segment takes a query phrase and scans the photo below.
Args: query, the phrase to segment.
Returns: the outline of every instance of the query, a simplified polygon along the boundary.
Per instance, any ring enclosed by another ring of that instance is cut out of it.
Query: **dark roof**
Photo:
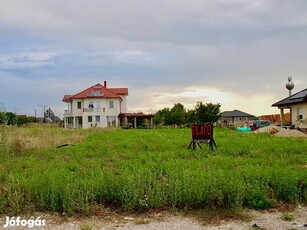
[[[304,102],[307,102],[307,88],[303,90],[284,99],[273,104],[272,106],[281,106],[293,104]]]
[[[221,113],[221,117],[254,117],[254,115],[249,114],[238,110],[235,110],[231,111],[225,111]]]

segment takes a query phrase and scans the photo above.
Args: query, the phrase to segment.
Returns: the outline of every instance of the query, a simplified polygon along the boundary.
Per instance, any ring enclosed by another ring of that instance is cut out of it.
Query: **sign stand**
[[[210,149],[213,150],[214,150],[214,146],[217,150],[217,146],[214,140],[213,135],[213,125],[210,123],[206,123],[204,124],[193,124],[191,128],[192,134],[192,139],[189,145],[188,149],[196,150],[196,146],[199,146],[200,149],[202,149],[200,144],[203,143],[209,145]]]

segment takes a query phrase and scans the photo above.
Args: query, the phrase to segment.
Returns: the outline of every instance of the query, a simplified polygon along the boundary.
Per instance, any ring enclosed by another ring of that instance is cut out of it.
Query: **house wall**
[[[234,117],[234,122],[243,121],[253,120],[252,119],[252,117]]]
[[[119,125],[119,121],[118,116],[121,111],[121,103],[119,99],[109,99],[107,100],[106,113],[106,122],[105,127],[117,127]],[[113,108],[110,108],[110,101],[113,101]]]
[[[119,123],[118,120],[118,115],[120,112],[120,100],[116,98],[94,98],[88,99],[74,99],[71,105],[71,109],[68,114],[74,119],[75,123],[75,127],[79,126],[80,121],[76,122],[77,120],[82,118],[82,126],[84,129],[94,127],[99,127],[104,128],[109,126],[113,126],[117,127]],[[110,107],[110,101],[113,101],[113,108]],[[81,106],[82,107],[78,108],[78,102],[81,102]],[[92,121],[89,121],[89,117],[92,117]],[[91,104],[94,106],[90,107],[90,105]]]
[[[120,112],[123,113],[127,113],[127,100],[126,96],[122,96],[121,94],[121,98],[122,100],[120,104]]]
[[[73,100],[72,103],[72,108],[71,108],[73,116],[82,116],[83,108],[83,104],[84,104],[82,99],[75,99],[77,100]],[[78,109],[77,106],[78,102],[81,102],[81,109]]]
[[[220,120],[235,123],[233,122],[247,121],[252,120],[252,117],[221,117]]]
[[[291,120],[292,124],[294,124],[300,128],[307,128],[307,124],[301,123],[303,122],[298,122],[298,109],[301,108],[302,108],[303,115],[303,119],[301,119],[306,121],[307,117],[307,103],[301,103],[297,104],[291,105]]]

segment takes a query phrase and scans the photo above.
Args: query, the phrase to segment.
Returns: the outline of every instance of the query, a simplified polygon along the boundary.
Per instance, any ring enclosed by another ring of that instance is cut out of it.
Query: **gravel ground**
[[[108,216],[99,216],[83,218],[71,218],[55,215],[41,214],[42,219],[46,219],[46,225],[43,227],[36,227],[32,228],[24,227],[17,227],[3,228],[5,221],[5,216],[1,216],[0,223],[0,228],[4,229],[19,230],[31,229],[56,230],[88,230],[92,229],[107,230],[187,230],[185,229],[194,230],[249,230],[254,229],[277,230],[307,230],[307,207],[300,206],[293,210],[279,211],[274,209],[267,211],[260,211],[248,210],[244,211],[244,216],[249,218],[222,219],[208,222],[198,216],[185,217],[179,215],[175,216],[167,212],[144,214],[133,214],[125,217],[123,214],[111,214]],[[34,217],[38,217],[39,213],[35,213]],[[290,216],[291,220],[284,220]]]
[[[270,133],[276,135],[274,136],[285,137],[303,137],[307,138],[307,135],[302,132],[301,132],[297,130],[293,130],[287,129],[273,125],[269,125],[271,126],[262,127],[252,133]]]

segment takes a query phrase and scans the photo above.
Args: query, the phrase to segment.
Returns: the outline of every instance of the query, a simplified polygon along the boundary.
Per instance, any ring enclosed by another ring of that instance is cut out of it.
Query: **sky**
[[[293,93],[307,88],[307,0],[188,0],[73,0],[0,0],[0,104],[5,110],[32,116],[41,116],[44,107],[50,107],[58,116],[62,117],[67,105],[61,100],[65,94],[75,94],[93,85],[107,81],[108,87],[129,87],[128,111],[151,113],[166,107],[170,108],[176,103],[181,103],[188,109],[193,109],[198,101],[205,103],[220,103],[222,112],[237,109],[257,116],[262,115],[279,113],[278,109],[270,106],[289,95],[285,85],[291,75],[295,85]]]

